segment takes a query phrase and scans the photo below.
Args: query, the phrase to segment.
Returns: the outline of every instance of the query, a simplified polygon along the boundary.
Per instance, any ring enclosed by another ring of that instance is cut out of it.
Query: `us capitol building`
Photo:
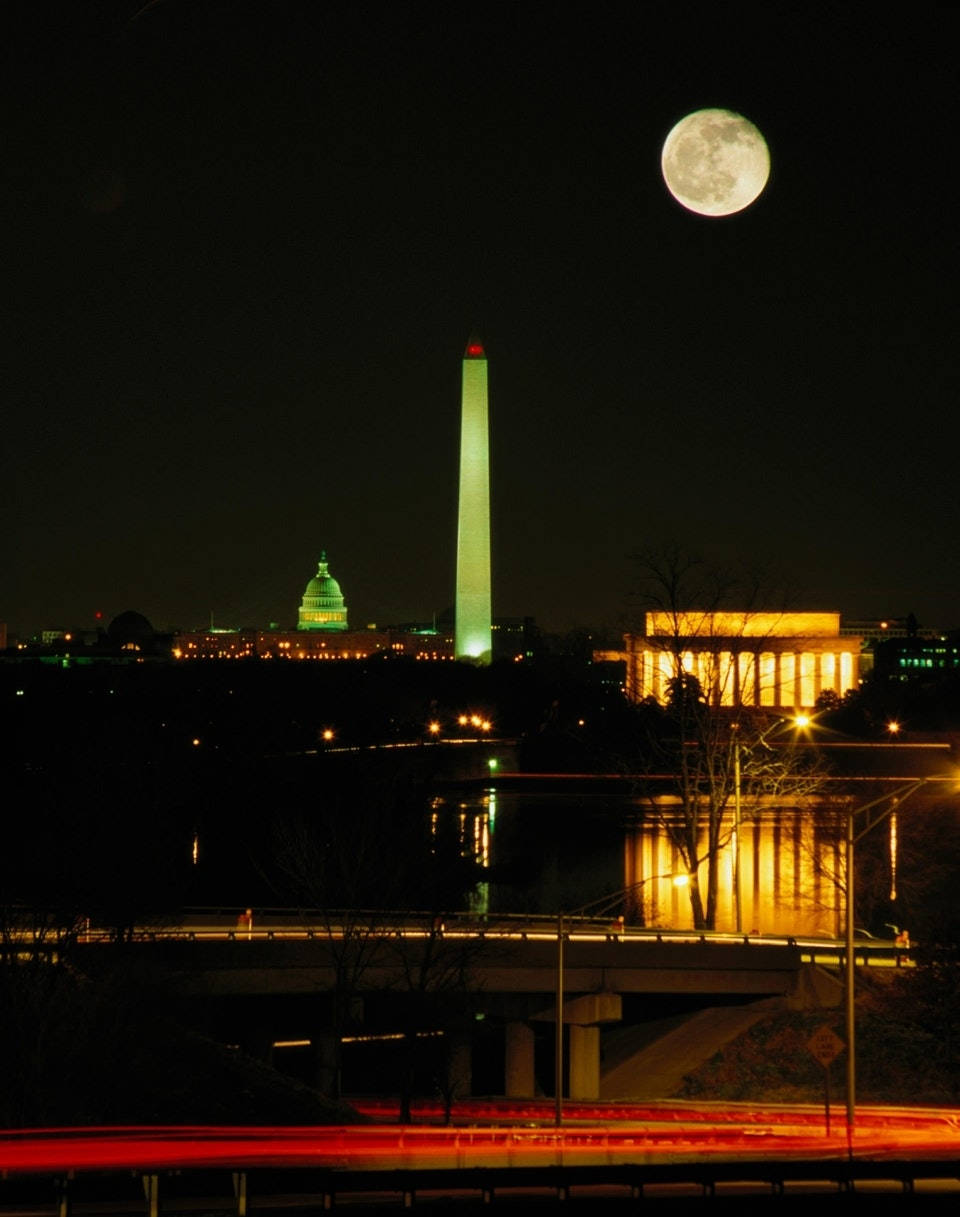
[[[330,575],[325,551],[322,550],[316,575],[308,582],[298,613],[298,631],[329,631],[344,632],[348,631],[347,611],[344,598],[338,582]]]
[[[441,631],[428,626],[395,627],[386,629],[349,630],[347,605],[339,583],[330,573],[326,552],[322,551],[315,574],[306,585],[298,611],[296,630],[266,629],[220,629],[178,634],[174,641],[173,655],[177,659],[209,659],[274,658],[307,660],[363,659],[375,654],[394,654],[434,660],[453,659],[453,631]]]

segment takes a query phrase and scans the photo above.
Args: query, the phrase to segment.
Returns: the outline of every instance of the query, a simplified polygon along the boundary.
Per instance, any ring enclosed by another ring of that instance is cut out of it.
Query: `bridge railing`
[[[473,939],[483,941],[557,941],[558,919],[542,914],[507,913],[481,914],[468,912],[436,913],[413,911],[293,909],[268,907],[249,910],[219,907],[197,907],[121,930],[89,921],[82,924],[69,939],[81,945],[101,945],[118,941],[145,943],[188,941],[274,942],[352,937]],[[720,946],[734,944],[750,947],[787,946],[798,948],[803,961],[835,966],[844,959],[844,939],[814,936],[791,936],[638,926],[607,917],[563,916],[563,939],[572,942],[690,944]],[[859,965],[906,966],[914,962],[909,948],[893,941],[868,937],[856,940],[855,959]],[[12,946],[49,952],[65,944],[38,935],[25,914],[20,930],[14,918],[5,935]]]

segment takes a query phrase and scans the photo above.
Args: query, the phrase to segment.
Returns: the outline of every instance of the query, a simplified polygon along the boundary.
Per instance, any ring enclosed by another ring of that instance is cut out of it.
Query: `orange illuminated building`
[[[637,702],[649,697],[663,704],[667,700],[670,684],[682,673],[696,678],[707,700],[718,706],[743,706],[791,710],[812,708],[821,694],[828,691],[841,695],[859,685],[861,638],[840,633],[840,613],[828,612],[688,612],[677,613],[655,612],[645,614],[644,633],[625,633],[623,651],[596,652],[595,660],[625,662],[627,696]]]

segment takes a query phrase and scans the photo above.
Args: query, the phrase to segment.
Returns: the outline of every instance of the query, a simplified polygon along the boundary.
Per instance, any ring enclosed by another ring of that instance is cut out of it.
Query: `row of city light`
[[[457,716],[456,723],[460,728],[472,727],[483,732],[489,732],[492,727],[491,720],[477,713],[469,714],[463,713]],[[428,725],[427,730],[430,735],[436,737],[442,733],[442,724],[436,720],[432,720]]]
[[[489,733],[492,728],[491,720],[479,714],[461,714],[457,716],[456,723],[459,728],[473,728],[484,733]],[[443,724],[437,720],[431,720],[427,725],[427,733],[434,738],[438,738],[443,730]],[[328,726],[319,732],[320,737],[323,741],[328,743],[333,741],[335,737],[335,731]],[[200,742],[195,740],[195,744]]]

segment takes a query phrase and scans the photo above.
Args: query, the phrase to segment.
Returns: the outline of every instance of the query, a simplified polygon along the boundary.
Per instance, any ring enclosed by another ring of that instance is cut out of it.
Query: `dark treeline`
[[[591,681],[587,664],[531,668],[380,660],[315,664],[257,662],[62,666],[25,663],[0,666],[0,697],[10,710],[10,728],[2,742],[8,823],[0,870],[5,904],[40,904],[118,927],[188,905],[294,905],[304,900],[277,860],[278,845],[309,823],[320,835],[345,822],[355,835],[374,836],[394,861],[394,883],[370,882],[363,898],[393,899],[403,907],[426,898],[423,869],[436,854],[437,841],[424,842],[429,801],[439,777],[448,775],[457,750],[435,746],[428,726],[439,722],[441,737],[484,734],[456,722],[461,713],[478,714],[491,723],[489,736],[516,740],[533,768],[598,768],[617,763],[618,739],[628,737],[630,712],[617,693]],[[445,858],[450,876],[430,897],[453,903],[471,879]],[[329,901],[351,895],[327,884]],[[405,870],[409,871],[411,892],[400,891]],[[381,746],[396,743],[423,745],[393,750]]]
[[[13,662],[0,666],[0,694],[10,724],[2,740],[6,819],[0,862],[0,1003],[5,1027],[0,1120],[9,1124],[224,1118],[224,1110],[254,1119],[323,1119],[314,1089],[293,1090],[259,1063],[227,1055],[164,1001],[149,976],[140,976],[126,937],[134,924],[171,922],[186,907],[392,908],[427,912],[463,908],[479,876],[473,860],[464,856],[453,816],[432,820],[435,794],[462,749],[431,744],[430,722],[455,739],[461,712],[488,717],[493,735],[515,741],[519,766],[533,772],[639,773],[663,760],[665,743],[678,740],[675,707],[632,706],[581,657],[537,665],[421,664],[394,660],[323,664],[219,663],[64,666]],[[917,982],[944,993],[960,935],[953,892],[960,839],[957,811],[952,802],[901,819],[897,907],[891,908],[885,834],[870,835],[861,848],[858,923],[879,931],[896,917],[920,943]],[[958,688],[948,680],[933,687],[871,682],[842,701],[821,706],[820,722],[850,738],[883,739],[888,718],[897,716],[909,730],[960,728]],[[462,961],[438,955],[408,968],[409,1044],[424,1017],[462,1020]],[[89,922],[114,931],[115,966],[94,979],[78,969],[72,945]],[[17,934],[27,928],[40,934],[50,950],[26,961]],[[484,878],[509,884],[525,858],[520,853]],[[202,1093],[175,1063],[223,1080]],[[344,959],[343,1021],[349,1016],[351,958]],[[418,1063],[412,1052],[403,1059],[407,1091]],[[354,947],[363,959],[365,924],[358,922]],[[314,1070],[316,1085],[334,1070],[328,1060]],[[111,1083],[121,1075],[139,1079],[124,1089]],[[431,1076],[443,1079],[443,1062],[430,1064]]]
[[[390,884],[371,880],[364,895],[403,906],[458,903],[474,878],[459,862],[453,838],[425,839],[430,799],[455,762],[457,749],[432,746],[429,724],[438,721],[444,738],[459,735],[458,715],[479,713],[491,721],[491,736],[514,739],[518,766],[532,772],[640,773],[662,768],[678,729],[671,707],[632,706],[580,656],[538,665],[503,664],[484,669],[462,664],[383,660],[327,663],[213,662],[56,667],[37,663],[0,664],[0,699],[11,712],[2,742],[5,802],[9,810],[0,868],[4,904],[34,903],[121,927],[186,906],[296,905],[306,900],[282,865],[283,844],[307,825],[328,844],[333,824],[348,824],[354,836],[376,838],[396,863]],[[836,737],[879,740],[892,716],[910,730],[960,728],[960,684],[949,680],[929,686],[871,681],[842,700],[823,704],[818,720]],[[327,878],[324,899],[350,898]],[[438,857],[437,878],[426,885],[422,877]],[[396,750],[369,747],[393,743],[423,744]]]

